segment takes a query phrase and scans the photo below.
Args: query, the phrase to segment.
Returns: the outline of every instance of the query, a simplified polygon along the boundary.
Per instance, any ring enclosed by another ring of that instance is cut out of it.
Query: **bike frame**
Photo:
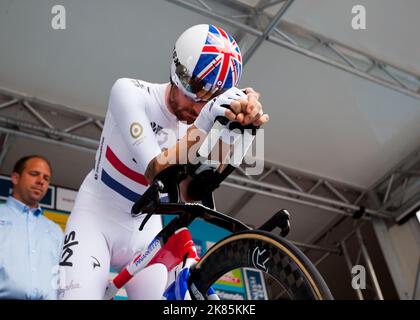
[[[250,228],[238,220],[235,219],[197,203],[192,204],[176,203],[161,203],[159,199],[159,204],[155,207],[154,214],[178,214],[168,225],[164,227],[150,243],[146,249],[135,256],[130,262],[112,281],[107,288],[104,299],[112,299],[119,290],[139,272],[147,267],[157,263],[165,265],[168,274],[168,279],[165,291],[171,286],[176,279],[176,275],[185,267],[189,268],[196,264],[200,259],[188,228],[192,221],[199,217],[213,224],[234,232],[245,230],[250,230]]]
[[[200,260],[189,231],[187,228],[183,228],[176,231],[165,243],[163,237],[155,237],[146,250],[135,256],[127,267],[121,271],[113,281],[113,282],[118,289],[122,288],[133,276],[145,268],[155,264],[162,264],[165,266],[168,273],[168,280],[165,289],[169,288],[176,279],[176,273],[186,266],[190,267]]]

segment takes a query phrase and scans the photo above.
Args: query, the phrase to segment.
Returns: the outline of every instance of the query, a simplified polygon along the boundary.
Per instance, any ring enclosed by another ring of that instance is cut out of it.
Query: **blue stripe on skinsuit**
[[[110,188],[121,195],[122,196],[129,200],[133,202],[135,202],[139,199],[141,195],[129,189],[114,179],[103,169],[102,171],[101,178],[102,182]]]

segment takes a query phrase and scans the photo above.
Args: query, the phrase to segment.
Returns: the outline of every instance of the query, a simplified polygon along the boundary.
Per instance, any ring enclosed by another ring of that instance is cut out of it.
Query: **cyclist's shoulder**
[[[112,91],[138,90],[143,91],[146,93],[150,94],[152,90],[156,90],[157,88],[161,87],[161,84],[154,83],[143,80],[131,78],[118,78],[114,83],[112,87]]]
[[[133,115],[138,115],[142,112],[146,112],[149,117],[152,116],[155,122],[162,118],[165,119],[165,94],[168,83],[153,83],[139,79],[127,78],[121,78],[116,80],[111,90],[109,98],[109,103],[107,116],[112,117],[115,119],[125,119],[125,115],[127,112]],[[160,124],[160,126],[164,127],[167,125]]]
[[[166,84],[153,83],[138,79],[128,78],[121,78],[116,80],[111,90],[110,97],[112,101],[119,105],[122,104],[137,104],[142,100],[144,106],[152,105],[161,104],[164,99],[165,93]]]

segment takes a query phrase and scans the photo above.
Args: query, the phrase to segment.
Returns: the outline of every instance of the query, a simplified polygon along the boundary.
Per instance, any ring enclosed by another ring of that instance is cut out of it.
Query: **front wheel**
[[[220,241],[211,247],[192,270],[188,283],[189,290],[193,299],[201,299],[205,297],[204,293],[220,278],[227,273],[235,269],[242,268],[256,269],[262,271],[269,286],[270,295],[267,299],[277,299],[316,300],[332,300],[333,298],[330,291],[325,282],[315,267],[305,255],[294,245],[288,241],[265,231],[255,230],[233,234]]]

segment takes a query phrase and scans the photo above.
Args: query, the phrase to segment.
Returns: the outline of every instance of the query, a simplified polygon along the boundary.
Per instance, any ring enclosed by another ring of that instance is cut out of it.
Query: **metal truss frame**
[[[393,168],[381,179],[369,188],[367,193],[370,198],[372,203],[378,211],[388,211],[392,212],[393,217],[398,224],[420,209],[420,147],[402,161]]]
[[[353,288],[355,289],[358,300],[366,300],[362,290],[366,289],[374,294],[375,299],[384,300],[384,298],[380,284],[369,253],[362,234],[362,230],[368,221],[363,221],[353,230],[341,238],[343,239],[336,243],[334,247],[327,250],[321,247],[323,250],[317,250],[325,253],[322,256],[313,262],[316,267],[328,258],[331,254],[336,254],[343,257],[345,259],[346,265],[351,276],[354,276],[354,266],[361,264],[361,260],[363,257],[363,261],[366,266],[371,285],[366,282],[365,284],[365,288]],[[347,244],[354,236],[357,240],[359,247],[356,259],[353,260],[349,252]],[[274,298],[279,299],[286,293],[285,289]],[[413,298],[417,293],[416,289],[413,294]],[[305,250],[305,247],[301,248]],[[419,263],[419,269],[420,267],[420,261]]]
[[[237,171],[241,175],[231,175],[225,180],[224,184],[231,187],[248,191],[232,207],[231,214],[235,215],[251,200],[253,195],[258,194],[289,201],[355,218],[369,219],[369,217],[377,217],[399,223],[407,216],[412,214],[420,209],[420,147],[395,167],[376,183],[366,189],[360,189],[317,176],[313,176],[294,170],[266,163],[266,167],[260,176],[245,176],[243,167],[239,167]],[[276,182],[267,183],[262,180],[272,179],[276,177]]]
[[[343,184],[321,177],[312,176],[298,171],[273,165],[268,165],[260,176],[249,176],[245,175],[243,167],[239,167],[237,171],[241,175],[235,174],[228,176],[222,184],[234,188],[247,191],[232,207],[230,213],[234,216],[250,201],[255,194],[259,194],[274,198],[288,201],[350,217],[356,218],[369,219],[373,216],[389,220],[392,220],[390,213],[369,208],[362,204],[362,200],[366,198],[366,191]],[[268,179],[275,182],[263,182]]]
[[[387,62],[372,55],[334,40],[284,21],[282,19],[294,0],[262,0],[254,7],[237,0],[229,0],[225,1],[215,0],[166,0],[169,2],[238,29],[240,34],[238,38],[242,39],[244,34],[257,37],[244,54],[244,63],[248,62],[262,43],[266,41],[316,60],[393,90],[420,100],[420,75]],[[282,5],[274,17],[267,13],[268,9],[282,2]],[[227,16],[225,12],[230,12],[235,9],[234,15]]]
[[[77,111],[71,108],[53,103],[10,90],[0,88],[0,95],[4,101],[0,105],[0,111],[7,109],[12,113],[12,116],[0,116],[0,130],[5,136],[5,140],[0,155],[0,166],[9,148],[12,137],[18,136],[64,146],[86,152],[95,153],[99,143],[99,137],[103,127],[103,119],[101,118]],[[31,118],[31,121],[25,122],[13,118],[13,113],[10,109],[23,108]],[[93,139],[82,135],[77,131],[88,126],[96,127],[98,135],[97,139]],[[61,127],[46,118],[43,113],[51,114],[50,119],[67,119],[71,125],[66,127]]]

